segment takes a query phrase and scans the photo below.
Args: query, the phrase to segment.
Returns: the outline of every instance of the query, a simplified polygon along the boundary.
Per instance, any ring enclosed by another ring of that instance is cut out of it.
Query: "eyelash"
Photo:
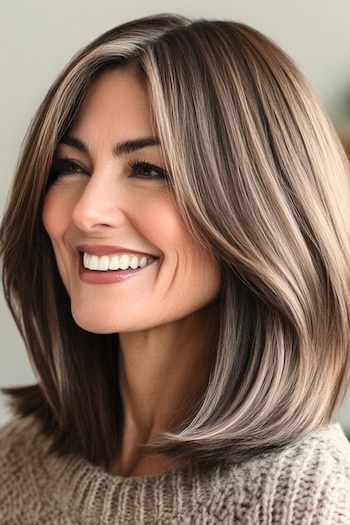
[[[48,182],[48,186],[64,173],[72,174],[77,173],[81,173],[85,171],[80,165],[73,161],[67,158],[61,159],[56,159],[53,163],[50,173]],[[133,175],[133,177],[138,177],[142,179],[148,179],[159,180],[168,178],[166,171],[143,160],[133,160],[128,163],[129,168],[134,172],[140,169],[147,171],[153,170],[159,173],[154,177],[148,176],[142,177],[137,175]],[[82,171],[75,171],[77,169]],[[74,171],[70,171],[72,168]]]
[[[158,180],[159,179],[167,179],[168,177],[166,171],[143,160],[133,160],[128,163],[129,167],[134,171],[138,168],[141,168],[145,170],[153,170],[159,173],[156,177],[145,177],[145,178]]]

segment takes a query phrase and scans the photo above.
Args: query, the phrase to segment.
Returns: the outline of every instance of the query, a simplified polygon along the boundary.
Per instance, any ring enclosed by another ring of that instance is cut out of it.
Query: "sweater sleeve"
[[[312,437],[302,441],[278,456],[278,460],[274,462],[267,486],[265,508],[268,518],[267,523],[277,525],[350,525],[350,445],[339,429],[320,432]]]

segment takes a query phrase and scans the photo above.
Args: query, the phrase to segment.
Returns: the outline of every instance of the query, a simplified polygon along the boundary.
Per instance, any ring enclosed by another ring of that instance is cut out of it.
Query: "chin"
[[[110,320],[104,316],[100,318],[97,312],[90,312],[89,314],[85,314],[81,312],[78,314],[72,310],[72,316],[76,324],[81,328],[86,331],[97,334],[105,334],[114,333],[118,332],[118,323],[114,320]]]
[[[97,334],[108,334],[117,333],[138,331],[149,327],[147,323],[134,323],[131,319],[123,318],[118,318],[111,316],[108,318],[105,311],[100,313],[96,310],[87,312],[79,309],[79,313],[72,308],[72,316],[76,324],[85,331]]]

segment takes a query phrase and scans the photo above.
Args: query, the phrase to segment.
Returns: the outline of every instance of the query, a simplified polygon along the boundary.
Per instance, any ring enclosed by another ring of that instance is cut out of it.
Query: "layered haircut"
[[[109,30],[78,52],[53,84],[32,121],[23,146],[0,232],[0,252],[3,263],[2,278],[5,296],[26,347],[38,384],[3,390],[14,413],[19,416],[34,415],[44,433],[52,438],[51,453],[78,453],[94,464],[108,465],[118,449],[123,409],[118,386],[118,334],[95,334],[82,330],[72,319],[69,297],[59,275],[51,242],[42,224],[42,210],[55,148],[70,127],[93,80],[108,68],[136,66],[146,82],[172,192],[185,223],[196,239],[218,261],[223,276],[219,302],[220,316],[209,381],[203,394],[180,422],[142,449],[147,454],[165,454],[177,460],[195,460],[207,464],[224,460],[243,461],[260,453],[289,445],[314,429],[331,422],[345,394],[350,375],[350,189],[349,164],[332,125],[301,72],[280,48],[259,32],[243,24],[230,21],[191,19],[172,14],[162,14],[131,21]]]

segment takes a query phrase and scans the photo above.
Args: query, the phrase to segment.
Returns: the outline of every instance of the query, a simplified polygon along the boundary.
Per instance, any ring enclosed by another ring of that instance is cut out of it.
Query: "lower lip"
[[[92,270],[86,269],[83,265],[83,257],[80,253],[79,262],[79,273],[80,279],[84,282],[94,284],[108,284],[120,282],[124,281],[136,275],[145,270],[153,264],[157,259],[156,259],[151,263],[144,268],[140,268],[133,270],[111,271],[102,271]]]

